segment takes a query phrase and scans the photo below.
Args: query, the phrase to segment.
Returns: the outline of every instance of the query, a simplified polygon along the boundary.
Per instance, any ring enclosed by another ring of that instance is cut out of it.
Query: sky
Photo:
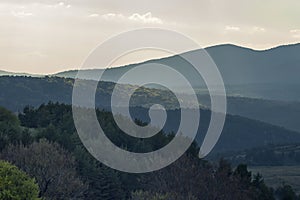
[[[138,28],[151,27],[165,28],[179,32],[192,38],[202,47],[206,47],[221,44],[229,43],[260,50],[285,44],[300,43],[300,0],[184,0],[102,0],[18,0],[0,0],[0,70],[45,74],[49,74],[71,69],[78,69],[92,50],[112,36],[123,32]],[[164,52],[150,51],[141,51],[121,58],[115,62],[114,66],[137,62],[153,58],[166,56]]]

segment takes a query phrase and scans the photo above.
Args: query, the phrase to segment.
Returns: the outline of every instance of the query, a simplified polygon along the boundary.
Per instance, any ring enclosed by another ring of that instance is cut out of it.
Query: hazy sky
[[[178,31],[191,37],[204,47],[224,43],[231,43],[257,49],[264,49],[283,44],[300,42],[300,0],[294,0],[183,0],[82,0],[67,0],[63,1],[49,0],[0,0],[0,70],[36,73],[52,73],[68,69],[75,69],[79,67],[91,50],[111,36],[128,30],[145,27],[160,27]],[[132,62],[163,55],[155,52],[148,52],[138,55],[132,55],[118,62],[118,64]]]

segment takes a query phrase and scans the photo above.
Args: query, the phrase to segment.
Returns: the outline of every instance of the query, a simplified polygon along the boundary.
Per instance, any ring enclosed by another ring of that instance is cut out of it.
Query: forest
[[[247,199],[268,200],[276,199],[285,200],[295,200],[299,199],[292,187],[283,183],[279,188],[271,188],[266,185],[261,174],[253,174],[243,162],[233,167],[230,162],[222,158],[215,162],[199,159],[197,155],[198,151],[198,145],[195,141],[188,151],[178,160],[166,168],[154,172],[143,174],[132,174],[120,172],[107,167],[91,156],[83,146],[76,132],[72,116],[72,109],[70,105],[49,102],[48,104],[43,104],[36,108],[27,106],[17,115],[4,108],[0,108],[0,199],[105,199],[154,200],[194,200],[198,199],[217,200]],[[97,109],[98,119],[110,140],[119,147],[136,152],[146,152],[161,148],[173,138],[173,134],[162,131],[158,134],[148,139],[141,139],[133,138],[123,133],[115,123],[110,112]],[[142,121],[136,120],[136,124],[145,125]]]

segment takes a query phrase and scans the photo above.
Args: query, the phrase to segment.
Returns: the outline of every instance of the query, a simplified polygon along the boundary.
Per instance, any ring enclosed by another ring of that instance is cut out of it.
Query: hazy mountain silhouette
[[[255,97],[279,100],[300,100],[300,81],[299,77],[300,71],[300,44],[281,46],[267,50],[262,51],[258,51],[233,45],[226,44],[205,48],[218,67],[226,86],[227,91],[229,95],[239,95],[249,97]],[[152,64],[157,63],[167,65],[177,70],[187,78],[194,87],[205,88],[205,85],[201,77],[186,60],[177,55],[170,57],[147,61],[142,63],[107,69],[103,75],[102,80],[116,82],[124,73],[137,66],[144,64]],[[181,88],[176,78],[162,72],[158,72],[157,74],[167,80],[169,84],[173,85],[185,92],[185,88]],[[92,69],[90,70],[83,70],[83,73],[87,79],[95,79],[95,75],[98,70],[103,71],[103,69]],[[74,78],[78,74],[76,70],[58,73],[54,75],[62,77]],[[122,83],[132,84],[136,84],[148,74],[135,74],[131,81]],[[197,50],[184,53],[184,54],[196,59],[198,55],[204,50]]]

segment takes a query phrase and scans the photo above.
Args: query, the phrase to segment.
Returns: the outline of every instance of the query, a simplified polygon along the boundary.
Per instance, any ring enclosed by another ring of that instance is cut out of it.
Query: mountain
[[[288,130],[280,127],[255,120],[235,115],[227,114],[225,124],[220,138],[214,149],[211,154],[212,155],[234,151],[250,149],[267,146],[268,145],[291,144],[296,142],[300,142],[300,133]],[[180,110],[167,110],[168,117],[164,129],[167,132],[176,132],[179,124],[180,124]],[[200,124],[196,140],[201,145],[207,129],[210,121],[211,112],[209,110],[205,110],[201,109],[201,115]],[[130,113],[133,118],[141,119],[141,120],[149,123],[148,110],[144,108],[133,108]]]
[[[0,90],[5,92],[0,93],[0,105],[8,108],[13,111],[20,111],[27,105],[38,106],[49,101],[71,104],[71,98],[74,79],[57,78],[53,77],[38,78],[26,77],[0,77]],[[299,121],[300,111],[300,102],[291,102],[238,97],[228,97],[227,99],[228,107],[227,112],[233,115],[237,115],[256,120],[283,127],[290,130],[300,132],[300,125]],[[158,103],[162,104],[168,109],[175,109],[180,107],[176,98],[172,93],[165,90],[153,89],[143,87],[136,91],[131,100],[131,106],[134,107],[138,106],[147,107],[151,106],[151,103]],[[97,107],[110,108],[110,96],[115,84],[110,82],[100,82],[96,98]],[[204,109],[210,109],[210,99],[208,95],[198,95],[200,107]],[[130,90],[136,89],[138,86],[126,85],[118,85],[120,90],[125,95]]]
[[[212,47],[206,49],[217,65],[224,79],[226,85],[236,85],[259,84],[299,84],[300,82],[296,74],[300,72],[300,59],[299,54],[300,48],[300,44],[289,45],[281,46],[267,50],[257,51],[232,45],[223,45]]]
[[[229,45],[221,45],[210,47],[205,49],[217,65],[225,84],[228,95],[233,96],[239,96],[279,100],[287,100],[300,101],[300,81],[299,77],[300,71],[300,59],[299,55],[300,49],[300,44],[297,44],[281,46],[267,50],[259,51],[228,44]],[[145,64],[152,64],[157,63],[167,65],[175,69],[185,76],[191,83],[195,87],[205,91],[205,85],[201,77],[193,68],[189,63],[176,54],[175,56],[159,59],[146,61],[146,62],[119,67],[106,69],[101,80],[115,82],[126,72],[135,67]],[[161,72],[156,72],[170,84],[180,89],[181,91],[185,91],[174,77],[170,77],[167,73]],[[90,69],[81,71],[87,79],[95,79],[95,74],[99,71],[105,71],[102,69]],[[74,78],[78,72],[74,70],[59,73],[54,75],[61,77]],[[134,78],[127,82],[121,82],[125,84],[135,84],[142,80],[145,74],[134,74]],[[196,59],[198,59],[200,63],[199,54],[203,53],[203,50],[194,50],[183,54]]]
[[[34,74],[24,73],[8,72],[9,71],[0,70],[0,76],[19,76],[34,77],[42,77],[43,75]]]
[[[67,79],[55,77],[46,77],[42,78],[36,77],[14,77],[4,76],[0,78],[0,90],[5,92],[0,92],[0,106],[3,106],[12,111],[22,111],[23,108],[28,105],[34,106],[38,106],[43,103],[46,103],[50,101],[71,104],[72,102],[72,92],[74,83],[74,79]],[[116,85],[120,95],[119,98],[122,98],[128,94],[132,90],[138,89],[132,97],[131,106],[141,106],[148,107],[150,102],[155,102],[163,104],[169,109],[178,107],[178,102],[172,93],[167,91],[155,89],[151,89],[143,87],[139,89],[137,86],[129,85]],[[112,92],[116,84],[111,82],[102,82],[98,84],[96,96],[96,107],[106,108],[110,107],[111,97]],[[86,87],[90,87],[90,80],[86,80],[85,85]]]
[[[297,77],[300,72],[300,59],[299,55],[300,49],[300,43],[298,44],[286,45],[266,50],[260,51],[228,44],[209,47],[205,49],[217,65],[225,84],[227,95],[232,96],[236,96],[284,101],[300,101],[300,79]],[[111,82],[117,82],[123,74],[131,69],[144,64],[148,64],[152,65],[156,63],[170,66],[178,71],[187,78],[199,94],[207,94],[207,89],[202,78],[193,68],[188,62],[176,54],[175,56],[152,60],[140,63],[113,68],[105,69],[87,69],[81,71],[82,75],[88,79],[93,80],[99,78],[96,76],[98,72],[104,72],[101,80]],[[181,85],[175,77],[163,71],[155,72],[170,85],[174,86],[181,92],[191,92]],[[144,80],[145,74],[138,74],[134,73],[129,81],[119,82],[123,84],[131,84],[135,85]],[[55,76],[67,78],[74,78],[77,74],[78,70],[72,70],[50,75],[48,76]],[[195,50],[181,54],[199,60],[200,64],[203,60],[199,59],[199,54],[203,54],[203,50]],[[10,75],[15,76],[24,76],[41,77],[41,75],[22,73],[16,73],[0,71],[0,76]],[[161,88],[157,85],[150,87]]]
[[[33,106],[37,106],[50,101],[71,104],[72,99],[72,89],[74,80],[55,77],[38,78],[28,77],[6,77],[0,77],[0,90],[5,92],[0,92],[0,105],[16,112],[21,112],[25,106],[29,105]],[[215,149],[215,153],[220,152],[235,151],[273,144],[289,144],[296,141],[300,142],[300,133],[292,131],[276,126],[239,116],[235,116],[228,114],[226,120],[225,126],[220,140]],[[148,110],[150,103],[159,103],[165,105],[168,110],[168,118],[167,123],[164,128],[165,132],[175,131],[177,130],[180,118],[180,110],[176,109],[178,102],[170,92],[162,90],[145,88],[140,88],[132,97],[131,111],[132,117],[147,122],[149,121]],[[111,93],[116,84],[109,82],[99,82],[96,96],[96,107],[109,110]],[[205,109],[201,111],[200,128],[197,137],[197,142],[202,143],[203,138],[210,120],[210,111]],[[128,85],[118,85],[118,89],[123,92],[119,98],[123,98],[122,95],[126,95],[128,90],[136,89],[136,86]],[[89,85],[87,80],[87,87]]]
[[[300,126],[299,122],[300,112],[300,102],[293,101],[287,102],[289,101],[284,101],[270,100],[251,98],[240,97],[228,96],[227,99],[227,113],[234,115],[237,115],[265,122],[271,124],[284,127],[288,129],[300,132]],[[203,107],[210,108],[210,97],[207,95],[199,95],[199,101]]]

